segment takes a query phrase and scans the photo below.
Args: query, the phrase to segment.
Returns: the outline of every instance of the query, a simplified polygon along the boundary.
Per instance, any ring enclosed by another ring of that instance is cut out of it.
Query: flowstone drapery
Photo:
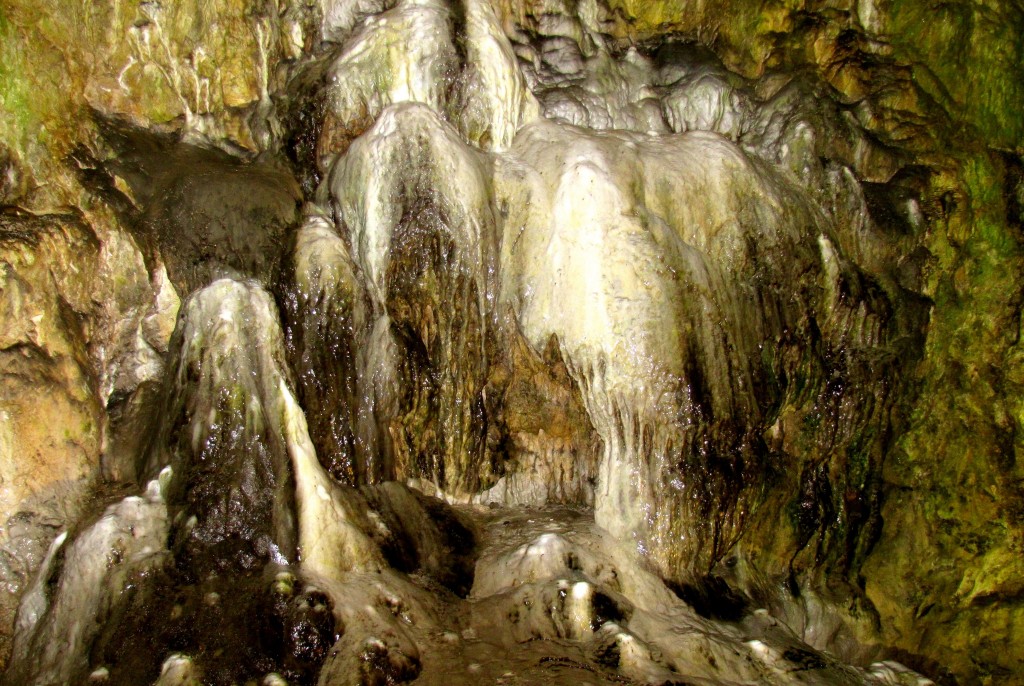
[[[28,561],[6,677],[16,684],[383,683],[917,684],[929,682],[889,657],[941,676],[943,667],[892,639],[873,598],[886,598],[863,573],[886,525],[882,517],[896,434],[904,430],[928,329],[929,232],[956,213],[957,197],[936,191],[948,160],[913,130],[882,126],[885,100],[854,100],[816,73],[781,68],[742,75],[685,35],[623,36],[621,11],[595,1],[526,3],[517,8],[479,0],[373,0],[281,9],[281,28],[261,14],[255,24],[260,63],[247,129],[260,154],[247,154],[203,112],[202,54],[190,56],[196,82],[177,134],[93,110],[96,139],[71,154],[82,185],[129,234],[119,233],[150,288],[129,310],[119,290],[115,333],[91,341],[86,298],[65,285],[19,346],[87,375],[87,355],[118,351],[103,373],[103,435],[83,444],[103,457],[96,499],[66,517],[78,521],[47,548],[42,533],[24,551]],[[23,302],[50,276],[33,267],[36,253],[97,252],[81,218],[67,214],[14,265]],[[13,212],[3,215],[3,249],[41,220]],[[39,342],[53,310],[74,334]],[[156,40],[165,28],[153,18],[135,28]],[[890,87],[907,99],[920,93],[894,76]],[[76,400],[75,412],[98,416],[99,408]]]

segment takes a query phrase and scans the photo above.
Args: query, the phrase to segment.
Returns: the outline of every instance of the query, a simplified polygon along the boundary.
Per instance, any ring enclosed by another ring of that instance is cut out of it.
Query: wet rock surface
[[[99,242],[78,215],[35,216],[27,213],[5,212],[0,215],[0,319],[0,387],[0,521],[4,522],[0,544],[0,574],[5,588],[0,600],[5,627],[0,633],[0,654],[9,654],[10,625],[20,594],[26,590],[52,539],[77,518],[98,475],[102,417],[95,376],[88,355],[92,287],[99,261]]]
[[[281,266],[281,246],[287,243],[297,221],[301,197],[297,183],[283,166],[244,155],[244,150],[224,150],[194,144],[173,135],[149,132],[131,126],[121,119],[108,119],[96,114],[97,123],[104,136],[98,159],[84,149],[77,152],[84,183],[116,208],[142,250],[151,273],[164,268],[176,292],[182,297],[222,276],[251,277],[269,285],[277,280]]]
[[[96,5],[18,34],[46,4],[20,0],[0,14],[0,34],[34,46],[66,26],[65,65],[38,72],[92,109],[73,122],[24,97],[24,82],[0,79],[0,203],[40,207],[39,212],[4,207],[0,222],[3,299],[0,576],[1,657],[14,641],[6,677],[14,683],[690,683],[928,683],[891,657],[947,683],[1011,683],[1020,667],[1020,586],[1019,361],[1021,162],[1003,111],[1017,90],[974,75],[954,85],[932,48],[910,44],[915,10],[893,6],[747,8],[722,20],[684,3],[415,1]],[[1000,33],[963,3],[946,8],[935,30],[982,37]],[[1001,49],[969,51],[991,67],[1020,47],[1009,39]],[[52,127],[52,151],[25,138],[28,124]],[[87,70],[72,65],[82,39],[98,43]]]

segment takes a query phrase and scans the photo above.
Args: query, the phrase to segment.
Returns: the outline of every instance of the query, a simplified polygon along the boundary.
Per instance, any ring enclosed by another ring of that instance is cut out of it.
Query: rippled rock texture
[[[0,573],[8,586],[0,608],[11,683],[636,683],[923,683],[899,661],[947,683],[1012,683],[1021,665],[1021,493],[1020,232],[1024,194],[1014,61],[1021,53],[1020,9],[949,5],[923,30],[919,8],[900,5],[690,7],[684,3],[441,0],[94,4],[66,12],[20,0],[0,14],[4,48],[0,241],[3,271]],[[31,70],[16,49],[58,43],[64,63]],[[949,77],[968,57],[979,66],[962,79]]]

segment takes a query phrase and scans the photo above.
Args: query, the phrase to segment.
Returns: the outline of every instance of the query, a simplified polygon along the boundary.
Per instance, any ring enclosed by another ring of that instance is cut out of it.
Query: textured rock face
[[[95,475],[99,451],[100,412],[94,391],[81,318],[91,310],[89,289],[97,267],[98,243],[78,217],[68,215],[39,218],[11,214],[3,216],[4,319],[4,439],[3,517],[6,521],[26,497],[52,484],[82,482]],[[83,492],[85,484],[76,484],[76,488]],[[82,278],[76,278],[75,272],[85,272]]]
[[[801,458],[779,451],[769,459],[765,436],[783,399],[796,393],[790,382],[798,373],[785,358],[798,357],[809,375],[823,375],[828,347],[845,348],[856,366],[855,346],[877,347],[883,338],[879,316],[866,301],[844,303],[827,295],[844,287],[844,269],[828,236],[832,230],[788,184],[718,136],[698,133],[653,138],[620,134],[597,137],[555,124],[544,124],[522,131],[511,153],[516,164],[515,180],[498,177],[500,203],[510,208],[503,245],[508,246],[503,268],[506,292],[525,334],[536,346],[556,335],[604,446],[595,505],[597,522],[618,536],[633,537],[660,562],[664,575],[676,578],[709,572],[742,533],[744,516],[759,506],[758,496],[767,486],[765,462]],[[809,322],[819,322],[823,351],[792,348],[784,338],[810,339]],[[843,419],[858,422],[854,412]]]
[[[2,378],[0,464],[4,559],[0,569],[6,586],[0,604],[6,624],[13,618],[19,593],[24,591],[51,538],[80,514],[81,503],[98,475],[102,419],[81,318],[91,310],[89,289],[97,267],[98,243],[76,216],[36,218],[4,215],[0,231],[3,306],[2,313],[3,329],[0,360]],[[10,650],[8,629],[0,648],[5,654]]]
[[[917,3],[792,4],[590,1],[90,3],[69,8],[18,0],[0,10],[0,205],[2,250],[0,500],[4,624],[13,626],[13,605],[41,566],[19,616],[10,676],[17,682],[95,680],[172,683],[257,679],[358,683],[444,680],[447,660],[472,684],[529,638],[542,639],[521,675],[550,682],[582,668],[599,680],[795,683],[805,671],[823,683],[913,683],[897,665],[850,669],[816,650],[862,664],[889,655],[952,683],[1012,683],[1021,666],[1022,505],[1020,306],[1022,167],[1019,7],[953,2],[935,12]],[[507,542],[479,505],[585,508],[583,520],[553,516],[547,534],[519,521]],[[100,510],[88,501],[97,483],[146,492]],[[136,657],[123,635],[142,635],[155,660]],[[83,512],[92,514],[46,554],[50,540]],[[469,518],[485,522],[479,561]],[[480,645],[505,645],[503,658],[479,657]],[[406,486],[468,507],[456,512]],[[444,611],[445,592],[471,599]],[[266,621],[242,628],[248,606]],[[63,631],[87,615],[89,631]]]
[[[6,4],[0,19],[5,53],[2,95],[5,105],[0,124],[4,142],[19,162],[25,178],[20,185],[43,202],[58,203],[74,197],[76,190],[60,160],[80,141],[92,137],[86,109],[120,114],[144,125],[162,125],[183,117],[186,131],[229,139],[249,149],[259,149],[263,132],[248,123],[249,113],[267,99],[273,66],[302,40],[301,16],[281,18],[276,4],[242,1],[170,3],[151,2],[47,3],[18,1]]]
[[[160,361],[141,333],[147,312],[148,287],[137,248],[122,234],[108,230],[98,235],[88,223],[105,214],[33,214],[8,208],[0,216],[0,257],[2,308],[0,342],[3,438],[0,442],[0,516],[4,523],[0,537],[0,576],[4,583],[0,604],[4,618],[0,652],[7,655],[10,624],[19,595],[26,587],[52,538],[85,512],[98,476],[116,471],[109,460],[122,436],[117,419],[104,411],[104,403],[136,389],[159,372]]]

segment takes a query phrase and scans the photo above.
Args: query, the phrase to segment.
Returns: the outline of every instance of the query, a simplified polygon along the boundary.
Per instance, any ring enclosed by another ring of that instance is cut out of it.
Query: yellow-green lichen
[[[1024,10],[1014,3],[966,2],[933,4],[912,0],[900,0],[892,4],[889,26],[890,39],[902,56],[925,66],[936,78],[918,77],[918,84],[954,114],[976,127],[989,145],[1020,151],[1024,145],[1024,119],[1021,115],[1024,98]]]

